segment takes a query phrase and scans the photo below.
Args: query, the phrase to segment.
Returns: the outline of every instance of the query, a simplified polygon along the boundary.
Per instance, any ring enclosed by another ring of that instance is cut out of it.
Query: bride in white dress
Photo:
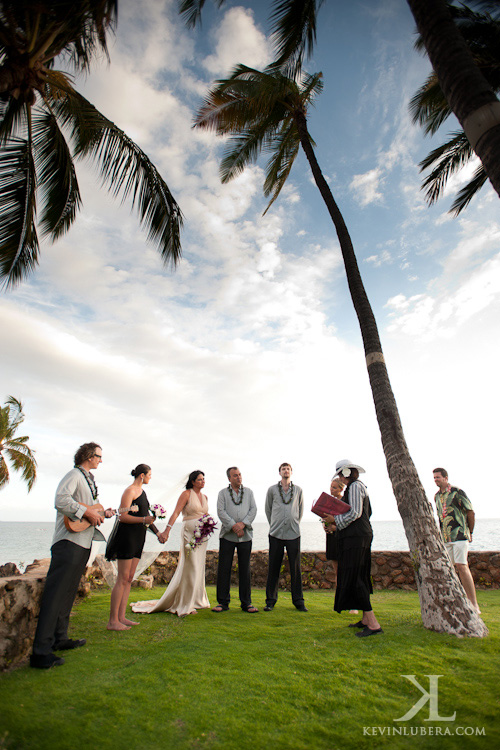
[[[199,518],[208,512],[208,498],[201,492],[205,484],[204,472],[197,470],[190,473],[186,486],[186,490],[181,493],[174,511],[159,541],[166,541],[177,518],[182,513],[183,518],[178,566],[163,596],[158,600],[138,602],[132,605],[132,610],[137,613],[170,612],[181,616],[196,613],[197,609],[209,608],[210,604],[205,587],[205,564],[207,541],[189,550],[185,546],[192,540]]]

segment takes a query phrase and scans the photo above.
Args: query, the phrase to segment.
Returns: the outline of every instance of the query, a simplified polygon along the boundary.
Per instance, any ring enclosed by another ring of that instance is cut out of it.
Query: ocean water
[[[54,526],[53,522],[0,522],[0,564],[13,561],[21,570],[36,559],[42,559],[50,556],[50,549]],[[372,521],[374,533],[373,550],[408,550],[408,545],[401,520],[397,521]],[[477,519],[471,550],[500,550],[500,519]],[[317,551],[325,549],[325,534],[319,521],[317,522],[305,522],[301,524],[301,547],[303,551]],[[146,549],[175,551],[179,550],[180,532],[180,522],[174,526],[167,544],[160,545],[153,534],[148,534],[146,538]],[[254,527],[253,550],[268,550],[268,523],[255,523]],[[208,549],[218,549],[218,531],[209,540]],[[110,532],[114,521],[110,520],[100,526],[106,537]],[[97,552],[104,552],[105,544],[100,542]],[[163,528],[161,521],[158,527]]]

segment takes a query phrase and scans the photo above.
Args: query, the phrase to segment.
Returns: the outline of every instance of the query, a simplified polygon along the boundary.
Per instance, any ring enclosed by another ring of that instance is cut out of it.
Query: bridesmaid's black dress
[[[107,560],[140,558],[144,547],[146,532],[146,527],[142,524],[129,524],[120,522],[118,516],[107,543],[105,555]],[[137,511],[130,511],[128,515],[138,517],[150,515],[149,504],[145,491],[131,504],[139,506]]]

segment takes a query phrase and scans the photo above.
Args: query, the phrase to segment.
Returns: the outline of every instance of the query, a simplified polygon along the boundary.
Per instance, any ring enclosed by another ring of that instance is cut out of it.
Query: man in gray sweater
[[[303,596],[301,573],[300,548],[300,529],[299,524],[303,514],[303,490],[291,481],[292,469],[290,463],[282,463],[279,468],[280,482],[270,487],[267,492],[265,510],[270,527],[269,534],[269,560],[268,575],[266,587],[266,605],[263,611],[271,611],[275,606],[278,596],[279,577],[285,549],[286,548],[290,569],[292,602],[299,611],[306,612]]]
[[[257,510],[253,492],[242,484],[242,476],[240,470],[236,467],[229,467],[226,472],[230,485],[219,492],[217,506],[217,512],[221,523],[217,580],[217,597],[218,605],[211,611],[220,612],[228,610],[230,601],[230,584],[232,563],[235,549],[238,556],[239,594],[242,610],[249,613],[255,613],[259,611],[251,604],[251,589],[250,566],[253,533],[252,526]]]

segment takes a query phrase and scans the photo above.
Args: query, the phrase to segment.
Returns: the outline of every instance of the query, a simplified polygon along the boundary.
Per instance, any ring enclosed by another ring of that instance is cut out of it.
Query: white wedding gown
[[[206,496],[202,495],[201,502],[195,492],[191,490],[188,501],[182,512],[183,516],[180,550],[177,568],[163,596],[158,600],[143,601],[132,604],[132,612],[139,613],[170,612],[182,616],[188,615],[199,609],[210,607],[205,585],[205,564],[207,541],[191,550],[185,547],[192,538],[199,518],[208,512],[208,504]]]

